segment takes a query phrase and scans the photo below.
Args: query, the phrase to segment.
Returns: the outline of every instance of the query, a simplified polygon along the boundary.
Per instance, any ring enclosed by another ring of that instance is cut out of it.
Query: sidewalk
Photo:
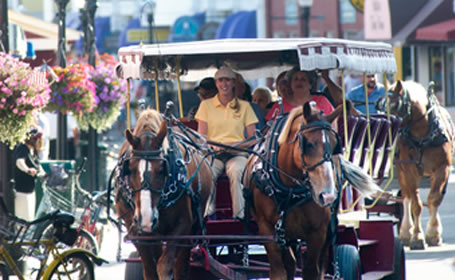
[[[123,260],[127,258],[132,251],[135,251],[135,247],[131,243],[127,243],[123,242],[123,236],[122,238],[121,259],[122,259],[119,263],[116,259],[117,254],[118,236],[117,229],[113,226],[106,226],[104,233],[104,240],[103,240],[100,252],[98,256],[108,261],[108,264],[104,264],[95,268],[95,276],[96,280],[105,280],[120,279],[124,279],[124,275],[126,264]]]

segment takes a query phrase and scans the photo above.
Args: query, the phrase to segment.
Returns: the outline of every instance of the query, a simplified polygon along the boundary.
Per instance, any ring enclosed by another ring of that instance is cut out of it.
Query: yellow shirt
[[[245,140],[245,129],[248,125],[257,123],[258,121],[252,108],[248,102],[243,100],[238,100],[240,106],[238,112],[230,107],[234,105],[234,100],[228,103],[225,108],[220,102],[217,94],[215,97],[202,101],[196,114],[194,119],[206,122],[208,126],[207,131],[207,137],[211,140],[222,143],[237,142]]]

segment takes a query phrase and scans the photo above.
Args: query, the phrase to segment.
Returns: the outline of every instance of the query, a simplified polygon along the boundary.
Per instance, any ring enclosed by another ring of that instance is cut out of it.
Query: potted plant
[[[120,114],[120,111],[124,103],[124,93],[126,90],[126,81],[116,78],[114,65],[104,62],[100,62],[95,68],[91,68],[88,73],[89,78],[95,85],[95,105],[92,111],[75,116],[81,129],[87,131],[91,126],[99,133],[111,128],[114,123]]]
[[[23,62],[9,54],[0,52],[0,141],[12,148],[19,142],[24,142],[30,129],[36,123],[36,114],[48,104],[49,100],[49,87],[44,73],[36,72],[31,68],[29,64]]]
[[[83,64],[72,64],[64,68],[55,65],[52,69],[58,77],[57,81],[55,81],[50,85],[51,91],[50,96],[50,100],[46,108],[47,111],[58,112],[65,114],[72,113],[75,117],[92,111],[95,104],[95,84],[88,79],[88,66]]]

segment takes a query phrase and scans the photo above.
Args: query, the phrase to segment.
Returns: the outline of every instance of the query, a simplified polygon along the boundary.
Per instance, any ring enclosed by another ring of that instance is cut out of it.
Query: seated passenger
[[[265,115],[258,104],[252,103],[252,99],[251,88],[245,81],[243,77],[243,76],[238,73],[236,73],[235,91],[237,98],[244,100],[248,102],[252,108],[258,120],[258,122],[256,125],[256,129],[260,131],[264,128],[265,124]]]
[[[267,114],[268,110],[267,105],[272,102],[272,96],[271,91],[267,88],[263,87],[259,87],[254,90],[252,95],[253,95],[252,103],[257,105],[260,106],[265,116]]]
[[[212,77],[209,77],[202,79],[199,85],[193,89],[196,91],[201,102],[206,99],[212,98],[212,97],[216,95],[217,91],[215,81]],[[196,105],[198,106],[195,106],[190,109],[186,118],[186,121],[193,121],[195,117],[195,115],[200,105]]]
[[[301,71],[296,67],[288,71],[284,79],[280,81],[278,87],[283,86],[284,88],[281,93],[282,97],[283,110],[285,114],[297,106],[300,106],[310,101],[315,101],[317,109],[322,110],[324,114],[330,114],[333,110],[333,106],[327,98],[321,95],[312,95],[313,90],[313,86],[317,84],[316,82],[317,76],[314,72],[302,71]],[[273,107],[269,111],[266,117],[266,121],[268,121],[281,110],[279,104],[275,103]]]
[[[245,140],[245,129],[247,133],[247,137],[251,137],[255,135],[256,124],[258,121],[253,110],[248,102],[239,99],[235,94],[235,83],[236,75],[230,68],[222,67],[215,74],[216,86],[218,90],[217,95],[209,99],[202,101],[196,114],[195,118],[198,122],[198,132],[206,136],[210,140],[229,145],[233,145]],[[215,179],[225,171],[229,179],[232,202],[233,202],[232,209],[234,218],[244,219],[244,208],[243,187],[241,183],[241,179],[248,155],[244,153],[224,152],[216,156],[212,166]],[[221,150],[218,146],[212,146],[217,151]]]
[[[376,114],[377,112],[376,107],[375,109],[375,104],[377,100],[385,95],[385,89],[383,85],[377,82],[377,78],[375,74],[366,75],[366,82],[368,94],[368,102],[369,102],[368,106],[370,114]],[[362,113],[366,115],[365,96],[365,85],[362,83],[360,86],[353,88],[350,92],[346,94],[346,98],[350,99],[354,105],[355,108]]]

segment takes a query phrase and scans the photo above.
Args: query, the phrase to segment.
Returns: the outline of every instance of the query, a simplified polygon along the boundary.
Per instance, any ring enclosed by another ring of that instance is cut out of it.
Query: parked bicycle
[[[88,250],[76,248],[62,250],[58,245],[62,243],[70,246],[74,244],[78,237],[77,230],[71,227],[75,219],[71,214],[56,210],[49,213],[40,218],[30,222],[20,219],[9,212],[3,200],[0,200],[0,206],[4,214],[0,218],[3,223],[0,226],[0,278],[4,280],[9,279],[9,275],[16,275],[19,280],[32,279],[42,280],[67,279],[75,279],[94,280],[94,263],[99,266],[106,261],[98,257]],[[29,238],[30,232],[34,225],[48,221],[52,224],[51,235],[47,238],[37,239]],[[30,275],[24,275],[20,268],[19,262],[29,258],[33,258],[37,260],[40,266],[36,268],[32,268]],[[32,275],[36,272],[36,276]]]
[[[47,187],[43,184],[48,191],[43,198],[50,200],[51,209],[54,206],[61,206],[70,208],[76,219],[78,238],[72,247],[83,248],[89,250],[94,254],[98,254],[103,240],[104,230],[109,220],[115,225],[119,232],[119,244],[121,243],[121,225],[115,220],[106,216],[107,198],[107,190],[101,191],[96,191],[91,193],[82,188],[79,178],[84,169],[87,159],[83,158],[82,162],[74,172],[70,170],[66,171],[71,177],[71,183],[75,191],[76,203],[70,207],[70,202],[63,197],[56,197],[57,195],[52,193],[53,190]],[[49,221],[46,223],[42,223],[37,229],[34,234],[36,239],[41,235],[48,236],[52,226]],[[117,251],[119,256],[121,249],[120,244]],[[46,198],[52,195],[50,199]]]

